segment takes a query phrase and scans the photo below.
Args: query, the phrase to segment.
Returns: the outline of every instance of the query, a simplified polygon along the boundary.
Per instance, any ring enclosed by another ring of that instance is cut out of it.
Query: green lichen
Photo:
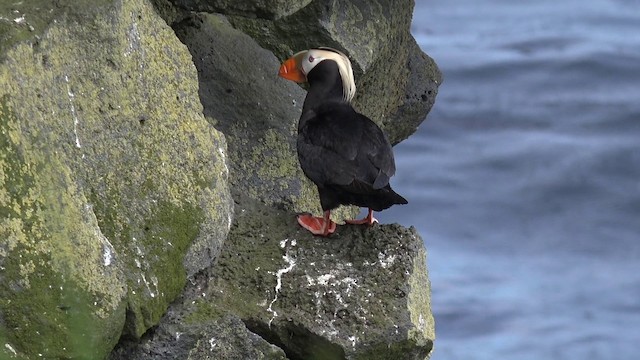
[[[412,274],[408,282],[411,289],[408,298],[408,307],[410,314],[411,320],[415,327],[409,330],[409,337],[421,345],[426,341],[433,341],[435,338],[435,323],[433,315],[431,311],[431,287],[428,275],[426,261],[426,251],[421,247],[414,261]]]
[[[299,175],[299,167],[295,152],[289,145],[288,139],[284,138],[284,135],[279,133],[273,129],[268,129],[251,154],[253,162],[262,165],[257,169],[257,174],[260,178],[267,179],[274,179],[276,190],[283,191],[289,187],[288,180]]]
[[[56,357],[86,356],[96,350],[104,352],[115,344],[122,321],[114,321],[113,317],[123,316],[124,310],[121,301],[124,294],[118,273],[106,274],[102,265],[102,245],[99,241],[89,243],[77,240],[94,235],[95,227],[82,221],[82,208],[74,204],[73,187],[63,183],[69,181],[67,170],[62,164],[47,156],[47,152],[34,150],[28,152],[14,112],[7,104],[8,98],[5,94],[0,103],[0,145],[3,150],[0,159],[0,169],[4,174],[2,186],[4,193],[0,202],[0,239],[4,239],[0,246],[0,265],[4,271],[0,283],[0,310],[5,326],[1,332],[13,349],[28,356],[43,353]],[[36,334],[41,334],[37,343],[32,341]]]
[[[5,267],[6,277],[14,277],[18,261],[33,261],[39,264],[30,275],[29,288],[23,288],[19,283],[9,282],[0,286],[0,291],[4,294],[13,292],[13,296],[3,297],[0,303],[4,326],[12,331],[3,331],[5,340],[14,349],[30,358],[36,358],[38,354],[45,354],[52,358],[91,358],[95,354],[106,353],[114,346],[118,339],[118,321],[106,321],[95,315],[95,304],[100,298],[88,294],[83,287],[75,283],[49,266],[48,258],[31,254],[21,248],[22,258],[8,260]],[[121,307],[115,311],[111,311],[112,316],[122,316],[125,307]],[[47,336],[52,333],[57,336]]]
[[[226,181],[225,138],[205,121],[197,95],[197,76],[188,52],[145,0],[119,2],[83,13],[62,12],[34,44],[19,43],[5,52],[0,66],[0,128],[0,265],[6,270],[0,274],[2,307],[0,336],[18,352],[34,358],[38,351],[48,357],[74,356],[88,349],[97,357],[105,355],[121,335],[126,313],[126,332],[136,337],[155,324],[182,289],[187,276],[210,264],[226,235],[233,209]],[[37,335],[42,346],[26,346]]]
[[[41,37],[52,21],[58,19],[62,16],[67,15],[81,14],[85,15],[89,13],[94,12],[110,2],[107,0],[96,1],[92,0],[61,0],[57,1],[41,0],[31,0],[27,1],[6,1],[0,2],[0,60],[4,57],[5,52],[14,45],[21,42],[30,41],[36,41]]]
[[[160,203],[156,210],[152,212],[150,219],[144,226],[145,234],[136,240],[135,247],[143,248],[144,257],[134,258],[130,266],[137,266],[137,260],[143,268],[137,279],[130,279],[129,289],[138,289],[139,294],[129,293],[129,309],[140,315],[133,317],[130,330],[136,336],[142,336],[143,331],[158,323],[166,308],[167,300],[176,298],[184,287],[186,280],[186,274],[182,261],[190,245],[198,234],[200,225],[204,217],[201,209],[187,205],[177,208],[167,203]],[[141,286],[136,284],[143,284],[144,288],[140,290]]]

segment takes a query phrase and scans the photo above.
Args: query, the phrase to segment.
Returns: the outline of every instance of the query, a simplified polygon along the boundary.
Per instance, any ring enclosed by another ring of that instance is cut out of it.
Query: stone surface
[[[309,4],[313,0],[256,0],[252,1],[222,0],[170,0],[178,7],[193,11],[200,12],[219,13],[229,15],[239,15],[254,18],[276,19],[293,13]]]
[[[211,326],[207,326],[203,333],[203,337],[197,342],[195,347],[189,353],[188,360],[223,359],[233,359],[242,360],[246,359],[265,360],[285,360],[286,358],[284,351],[269,343],[259,336],[247,330],[245,326],[237,317],[231,316],[226,316]]]
[[[217,359],[242,360],[248,359],[257,360],[282,360],[286,359],[284,352],[275,346],[270,344],[256,334],[249,331],[238,317],[233,315],[227,315],[197,323],[192,322],[185,324],[184,319],[174,312],[170,311],[161,324],[154,332],[137,343],[131,342],[123,344],[110,355],[109,360],[144,360],[148,359],[161,360],[187,359],[192,360]]]
[[[355,101],[355,107],[382,126],[394,144],[414,132],[432,106],[441,78],[440,72],[434,62],[420,50],[408,31],[413,3],[409,1],[349,2],[330,2],[316,0],[289,16],[274,20],[243,16],[229,16],[236,30],[221,15],[182,13],[167,7],[167,3],[157,0],[156,6],[190,50],[199,74],[201,99],[205,113],[226,136],[229,146],[232,188],[237,192],[246,193],[268,204],[293,210],[320,213],[315,187],[301,174],[295,153],[295,131],[305,93],[299,86],[277,77],[276,72],[282,59],[294,51],[318,45],[333,46],[348,52],[356,66],[358,90]],[[344,209],[332,215],[337,221],[354,216],[354,209]],[[281,56],[280,61],[261,45]],[[383,32],[387,37],[375,36]],[[356,29],[349,33],[343,29]]]
[[[430,111],[435,102],[438,88],[442,82],[442,77],[438,68],[434,61],[426,54],[421,50],[413,38],[409,38],[408,43],[409,49],[407,66],[409,73],[406,85],[404,98],[400,99],[401,105],[394,109],[390,109],[381,122],[391,141],[395,144],[407,138],[416,131],[418,127],[425,119],[426,114]],[[371,96],[369,101],[376,102],[376,96]],[[384,65],[380,70],[384,72]],[[365,101],[362,97],[359,101]]]
[[[239,201],[238,216],[225,247],[214,269],[207,294],[196,301],[197,312],[206,314],[217,311],[230,311],[239,315],[251,330],[259,334],[272,343],[282,347],[290,359],[425,359],[432,349],[434,337],[434,324],[430,306],[430,286],[426,270],[426,255],[422,240],[413,229],[406,229],[396,225],[377,225],[372,227],[343,225],[329,238],[314,237],[297,226],[292,214],[257,205],[251,201]]]
[[[219,251],[231,223],[233,205],[226,180],[225,138],[205,120],[197,94],[197,76],[189,53],[146,0],[92,2],[59,1],[54,4],[25,2],[0,6],[1,18],[25,18],[24,22],[14,20],[2,37],[0,60],[0,261],[0,357],[36,358],[40,353],[49,358],[104,357],[122,335],[139,336],[158,322],[168,306],[183,289],[187,276],[209,266]]]
[[[255,339],[256,335],[285,351],[286,358],[294,360],[321,359],[427,359],[432,349],[435,335],[430,306],[430,285],[426,268],[426,256],[423,242],[414,230],[394,225],[359,226],[343,225],[329,238],[314,237],[296,225],[294,216],[290,212],[274,209],[245,196],[237,198],[237,214],[228,239],[216,265],[198,274],[188,286],[181,299],[174,303],[158,328],[140,343],[122,342],[109,360],[185,358],[180,354],[190,353],[196,348],[206,350],[205,355],[216,348],[207,348],[208,340],[228,339],[228,335],[217,324],[231,314],[240,318],[246,326],[233,326],[237,335],[231,341],[254,344],[240,349],[264,348],[261,341],[239,339]],[[279,352],[259,350],[267,358]]]

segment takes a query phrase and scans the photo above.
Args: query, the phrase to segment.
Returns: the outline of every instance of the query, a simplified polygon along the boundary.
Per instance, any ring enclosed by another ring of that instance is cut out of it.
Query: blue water
[[[445,77],[434,108],[416,134],[395,148],[398,171],[391,184],[411,202],[378,214],[379,220],[417,226],[427,245],[437,337],[433,360],[640,359],[640,0],[551,1],[473,0],[417,0],[412,31],[423,50],[436,59]]]

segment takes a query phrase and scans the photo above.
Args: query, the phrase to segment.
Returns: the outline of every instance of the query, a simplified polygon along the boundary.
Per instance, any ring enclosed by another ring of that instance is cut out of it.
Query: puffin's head
[[[279,76],[300,83],[307,82],[307,75],[320,63],[324,61],[333,61],[337,64],[342,81],[344,98],[347,101],[351,101],[356,92],[356,88],[351,63],[347,56],[338,50],[326,47],[320,47],[298,52],[282,64],[279,70]]]

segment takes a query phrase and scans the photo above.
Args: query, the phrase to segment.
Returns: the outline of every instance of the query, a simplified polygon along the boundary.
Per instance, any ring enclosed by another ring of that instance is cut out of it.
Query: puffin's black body
[[[395,164],[391,145],[382,131],[372,120],[354,110],[352,106],[343,100],[343,84],[335,62],[324,61],[311,70],[307,77],[310,86],[298,127],[297,149],[300,165],[306,176],[317,185],[323,210],[331,210],[340,205],[354,205],[378,211],[386,209],[395,204],[407,204],[406,200],[391,189],[389,179],[395,172]]]
[[[380,211],[388,208],[395,204],[406,204],[407,200],[392,190],[389,184],[389,178],[395,174],[395,164],[391,145],[381,129],[369,118],[355,111],[346,99],[343,81],[337,63],[332,60],[324,60],[313,67],[306,76],[309,87],[298,126],[297,151],[300,164],[304,174],[317,185],[322,208],[325,212],[325,221],[330,222],[328,212],[340,205],[353,205],[369,208],[368,224],[373,222],[371,210]],[[362,220],[351,223],[366,223]],[[300,224],[307,227],[299,219]]]

